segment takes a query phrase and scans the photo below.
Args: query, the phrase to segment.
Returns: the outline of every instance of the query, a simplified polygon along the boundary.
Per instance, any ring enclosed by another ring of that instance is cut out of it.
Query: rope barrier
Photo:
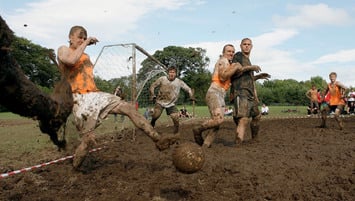
[[[321,116],[313,115],[314,116],[302,115],[282,115],[278,116],[266,115],[261,117],[261,120],[267,120],[284,119],[321,119]],[[181,120],[181,122],[185,122],[189,120],[204,119],[209,119],[212,117],[204,116],[202,117],[195,117]],[[350,118],[355,117],[354,115],[340,115],[341,118]],[[224,119],[233,119],[233,117],[231,116],[225,116]],[[326,117],[329,118],[334,118],[334,115],[330,115]]]
[[[0,179],[11,176],[17,174],[18,174],[26,172],[43,167],[60,162],[70,159],[74,157],[74,155],[70,155],[62,158],[51,161],[36,165],[29,167],[24,168],[19,170],[12,171],[7,173],[4,173],[0,175]],[[89,153],[95,152],[103,149],[107,147],[102,147],[100,148],[95,148],[89,151]]]

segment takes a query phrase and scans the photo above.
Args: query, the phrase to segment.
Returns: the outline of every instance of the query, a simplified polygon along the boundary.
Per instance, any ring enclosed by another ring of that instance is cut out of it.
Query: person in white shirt
[[[261,114],[264,115],[268,115],[269,111],[268,105],[267,107],[265,104],[263,104],[261,110]]]
[[[172,120],[174,124],[174,132],[176,135],[179,131],[179,111],[176,106],[175,103],[178,99],[181,88],[189,94],[190,100],[195,101],[195,99],[191,88],[182,80],[176,77],[177,75],[177,69],[174,65],[168,68],[168,76],[162,76],[155,81],[150,87],[149,92],[150,90],[150,98],[153,102],[155,104],[152,115],[151,124],[154,128],[156,122],[161,115],[164,109]],[[159,87],[158,93],[159,94],[155,95],[155,88]]]
[[[355,91],[353,90],[351,90],[348,94],[347,105],[348,103],[348,114],[354,114],[355,112]]]

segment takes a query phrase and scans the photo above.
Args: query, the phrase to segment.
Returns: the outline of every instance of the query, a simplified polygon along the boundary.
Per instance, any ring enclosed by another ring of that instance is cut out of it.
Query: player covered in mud
[[[232,63],[233,55],[234,57],[235,50],[234,46],[230,44],[226,44],[223,48],[221,57],[219,59],[216,63],[212,76],[212,81],[208,90],[206,94],[206,102],[208,106],[211,116],[211,118],[205,121],[200,125],[194,128],[193,129],[194,138],[196,143],[206,148],[210,147],[215,138],[218,131],[220,127],[224,120],[225,103],[225,99],[226,91],[230,88],[231,82],[230,77],[236,72],[240,73],[244,71],[258,71],[261,69],[257,66],[249,66],[242,68],[241,63]],[[202,132],[207,130],[211,130],[203,140]]]
[[[327,115],[330,111],[334,111],[334,117],[338,124],[341,131],[344,127],[344,123],[342,119],[341,120],[340,115],[344,109],[345,105],[346,104],[344,99],[345,97],[345,92],[347,88],[347,87],[335,79],[337,79],[337,73],[332,71],[329,75],[330,83],[328,83],[327,87],[325,90],[324,94],[328,94],[329,92],[329,104],[322,107],[321,106],[321,111],[322,121],[320,126],[321,128],[325,128],[326,127],[326,123]]]
[[[157,121],[165,108],[167,115],[169,115],[173,122],[174,126],[174,132],[176,135],[179,131],[179,111],[175,104],[178,99],[181,87],[185,91],[189,94],[191,101],[195,101],[193,93],[191,89],[185,82],[175,76],[177,76],[177,69],[174,65],[168,68],[168,75],[159,77],[150,87],[149,92],[150,90],[150,97],[151,101],[155,104],[152,115],[151,124],[154,128]],[[155,88],[159,87],[158,93],[159,94],[155,95]]]
[[[232,85],[231,90],[231,100],[234,105],[234,110],[233,119],[237,126],[236,131],[236,144],[240,144],[244,139],[245,133],[251,117],[252,119],[250,123],[251,133],[253,139],[257,136],[259,129],[260,125],[261,114],[258,107],[259,102],[256,90],[255,81],[259,79],[266,79],[270,78],[270,75],[266,73],[261,73],[257,75],[253,75],[255,70],[248,70],[250,71],[236,72],[231,78]],[[240,45],[241,51],[236,53],[233,58],[233,63],[239,62],[244,68],[247,66],[251,66],[251,63],[249,59],[252,47],[252,41],[248,38],[243,38]],[[260,68],[256,71],[256,72],[260,71]]]
[[[85,28],[81,26],[73,26],[69,33],[69,46],[63,46],[59,47],[58,52],[59,69],[70,84],[74,101],[73,112],[76,126],[81,136],[81,143],[75,152],[73,163],[74,168],[79,168],[88,152],[91,147],[96,144],[94,129],[99,126],[102,120],[109,114],[122,114],[128,116],[135,125],[137,127],[143,130],[156,144],[156,145],[160,150],[168,148],[171,142],[175,140],[176,136],[161,136],[135,108],[133,105],[123,100],[119,97],[113,94],[99,91],[94,81],[93,69],[94,67],[89,57],[89,55],[84,52],[87,46],[94,44],[99,41],[94,37],[87,37],[87,32]]]

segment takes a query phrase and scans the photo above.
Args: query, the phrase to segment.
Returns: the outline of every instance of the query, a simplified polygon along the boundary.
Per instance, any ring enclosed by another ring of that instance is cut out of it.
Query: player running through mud
[[[94,67],[88,55],[84,52],[87,46],[94,44],[99,41],[94,37],[87,37],[87,32],[85,28],[81,26],[73,26],[69,33],[69,47],[65,46],[59,47],[58,52],[59,69],[71,85],[74,101],[73,112],[76,126],[80,133],[81,137],[81,143],[75,152],[75,156],[73,160],[74,169],[80,167],[91,146],[96,144],[94,129],[99,126],[102,120],[109,114],[122,114],[128,116],[134,124],[137,127],[143,130],[156,144],[156,145],[160,150],[168,148],[171,142],[176,140],[176,136],[161,136],[135,108],[133,105],[110,93],[100,92],[94,81],[93,69]]]
[[[344,99],[345,97],[345,92],[347,88],[347,87],[335,79],[337,79],[337,73],[333,72],[332,71],[329,75],[330,83],[328,84],[324,94],[326,94],[329,92],[330,97],[329,101],[329,105],[324,105],[321,109],[322,121],[320,126],[321,128],[325,128],[326,127],[326,123],[327,115],[330,111],[334,111],[334,117],[338,124],[341,131],[344,127],[344,123],[342,119],[340,117],[341,112],[343,111],[346,104]]]

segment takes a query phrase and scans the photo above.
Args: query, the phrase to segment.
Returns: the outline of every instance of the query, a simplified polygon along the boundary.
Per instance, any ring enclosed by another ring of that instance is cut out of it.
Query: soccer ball
[[[184,173],[193,173],[199,170],[203,167],[205,160],[205,154],[203,150],[200,146],[195,143],[189,142],[184,142],[186,143],[179,144],[175,149],[173,152],[172,157],[174,166],[180,171]]]

